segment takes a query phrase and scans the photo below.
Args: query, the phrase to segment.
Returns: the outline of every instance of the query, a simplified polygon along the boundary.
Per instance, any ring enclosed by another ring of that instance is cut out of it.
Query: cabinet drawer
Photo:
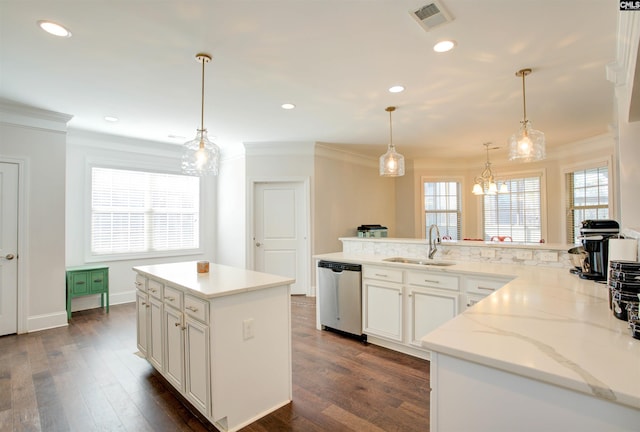
[[[208,323],[209,319],[209,304],[207,301],[187,295],[184,295],[184,305],[185,313],[190,316],[204,323]]]
[[[144,292],[147,292],[147,278],[141,275],[137,274],[136,275],[134,284],[136,288],[137,289]]]
[[[164,303],[169,306],[179,309],[182,309],[183,301],[183,292],[167,285],[164,288]]]
[[[370,279],[381,280],[391,282],[402,283],[403,270],[401,270],[382,267],[363,266],[363,278]]]
[[[509,282],[510,279],[500,279],[477,277],[465,277],[465,288],[466,292],[484,295],[488,295],[497,290]]]
[[[407,271],[407,284],[412,286],[431,287],[431,288],[444,289],[458,291],[459,289],[459,277],[445,274],[414,271]]]
[[[82,295],[89,294],[90,284],[90,278],[89,272],[76,272],[71,275],[71,291],[73,296],[78,296]]]
[[[149,294],[154,297],[158,299],[162,299],[163,291],[163,284],[160,283],[150,278],[147,282],[147,289]]]
[[[101,293],[105,291],[108,285],[108,274],[106,270],[100,269],[102,270],[95,270],[90,272],[90,287],[91,285],[90,291],[93,293]]]

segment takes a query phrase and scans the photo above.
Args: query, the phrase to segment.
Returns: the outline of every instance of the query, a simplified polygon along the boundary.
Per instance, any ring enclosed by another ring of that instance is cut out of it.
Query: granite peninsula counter
[[[448,267],[428,267],[430,273],[512,276],[512,280],[489,296],[421,338],[423,346],[431,351],[431,431],[489,431],[493,432],[554,430],[571,431],[640,431],[640,340],[631,338],[627,323],[614,317],[608,307],[607,285],[580,279],[566,269],[532,265],[495,264],[487,260],[483,262],[459,261]],[[427,266],[386,262],[385,258],[400,255],[383,249],[376,249],[372,255],[347,252],[319,255],[314,258],[394,268],[423,269]]]
[[[292,398],[290,287],[294,279],[211,263],[209,273],[197,273],[196,261],[135,267],[137,295],[137,327],[138,347],[140,354],[214,426],[223,431],[235,431],[290,402]]]

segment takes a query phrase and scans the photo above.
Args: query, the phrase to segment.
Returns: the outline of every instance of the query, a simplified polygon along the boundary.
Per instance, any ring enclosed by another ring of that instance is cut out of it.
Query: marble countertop
[[[430,350],[590,395],[616,403],[640,409],[640,341],[631,337],[627,323],[614,317],[608,306],[608,289],[605,284],[584,280],[563,269],[460,261],[450,267],[429,267],[420,265],[391,263],[382,261],[386,257],[346,254],[339,252],[314,256],[320,259],[446,272],[512,276],[513,280],[483,300],[422,338],[423,345]]]
[[[197,261],[183,262],[133,267],[133,270],[143,275],[186,290],[190,293],[203,298],[213,298],[272,287],[292,284],[295,280],[290,278],[238,268],[234,267],[211,263],[209,273],[197,273]]]

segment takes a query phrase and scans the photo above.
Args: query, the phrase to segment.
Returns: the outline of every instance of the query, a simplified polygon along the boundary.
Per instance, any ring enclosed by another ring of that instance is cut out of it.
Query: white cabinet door
[[[164,311],[164,332],[165,336],[164,357],[164,376],[173,386],[182,392],[184,391],[184,358],[185,354],[183,316],[182,312],[170,307],[165,306]]]
[[[148,348],[148,360],[158,371],[163,372],[163,341],[162,330],[163,312],[164,304],[159,300],[150,296],[148,304],[151,306],[148,309],[149,320],[148,321],[149,325],[148,330],[149,337],[148,338],[149,343]]]
[[[147,312],[149,307],[148,295],[144,291],[136,290],[136,300],[137,312],[136,316],[137,322],[137,346],[140,353],[146,359],[148,355],[148,333],[149,321]]]
[[[363,329],[364,333],[382,337],[402,342],[403,338],[402,325],[403,313],[402,315],[403,291],[402,285],[382,282],[371,280],[364,280],[364,287]]]
[[[416,288],[410,288],[408,295],[409,321],[409,343],[414,346],[422,348],[421,342],[421,338],[433,330],[456,316],[458,312],[459,293],[440,290],[431,290]]]
[[[209,327],[187,316],[185,318],[185,351],[186,355],[185,362],[185,389],[187,398],[203,412],[208,416],[210,415],[210,366],[209,356],[210,350]]]

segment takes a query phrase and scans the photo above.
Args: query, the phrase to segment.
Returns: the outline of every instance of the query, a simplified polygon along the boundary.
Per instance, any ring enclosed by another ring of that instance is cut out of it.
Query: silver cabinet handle
[[[171,301],[171,302],[175,301],[175,297],[170,296],[166,296],[165,299],[166,300]]]
[[[263,243],[257,242],[255,243],[256,247],[259,247],[263,245],[261,244]]]
[[[495,288],[486,287],[479,286],[477,287],[479,290],[494,291],[495,291]]]
[[[1,258],[3,258],[9,261],[14,259],[15,258],[14,254],[8,254],[5,256]]]
[[[439,284],[440,282],[441,281],[433,280],[426,280],[425,278],[424,282],[426,283],[430,283]]]
[[[376,273],[375,276],[382,277],[388,277],[388,275],[384,274],[380,274]]]
[[[193,312],[197,312],[198,310],[198,308],[191,306],[187,306],[186,309],[191,311]]]

